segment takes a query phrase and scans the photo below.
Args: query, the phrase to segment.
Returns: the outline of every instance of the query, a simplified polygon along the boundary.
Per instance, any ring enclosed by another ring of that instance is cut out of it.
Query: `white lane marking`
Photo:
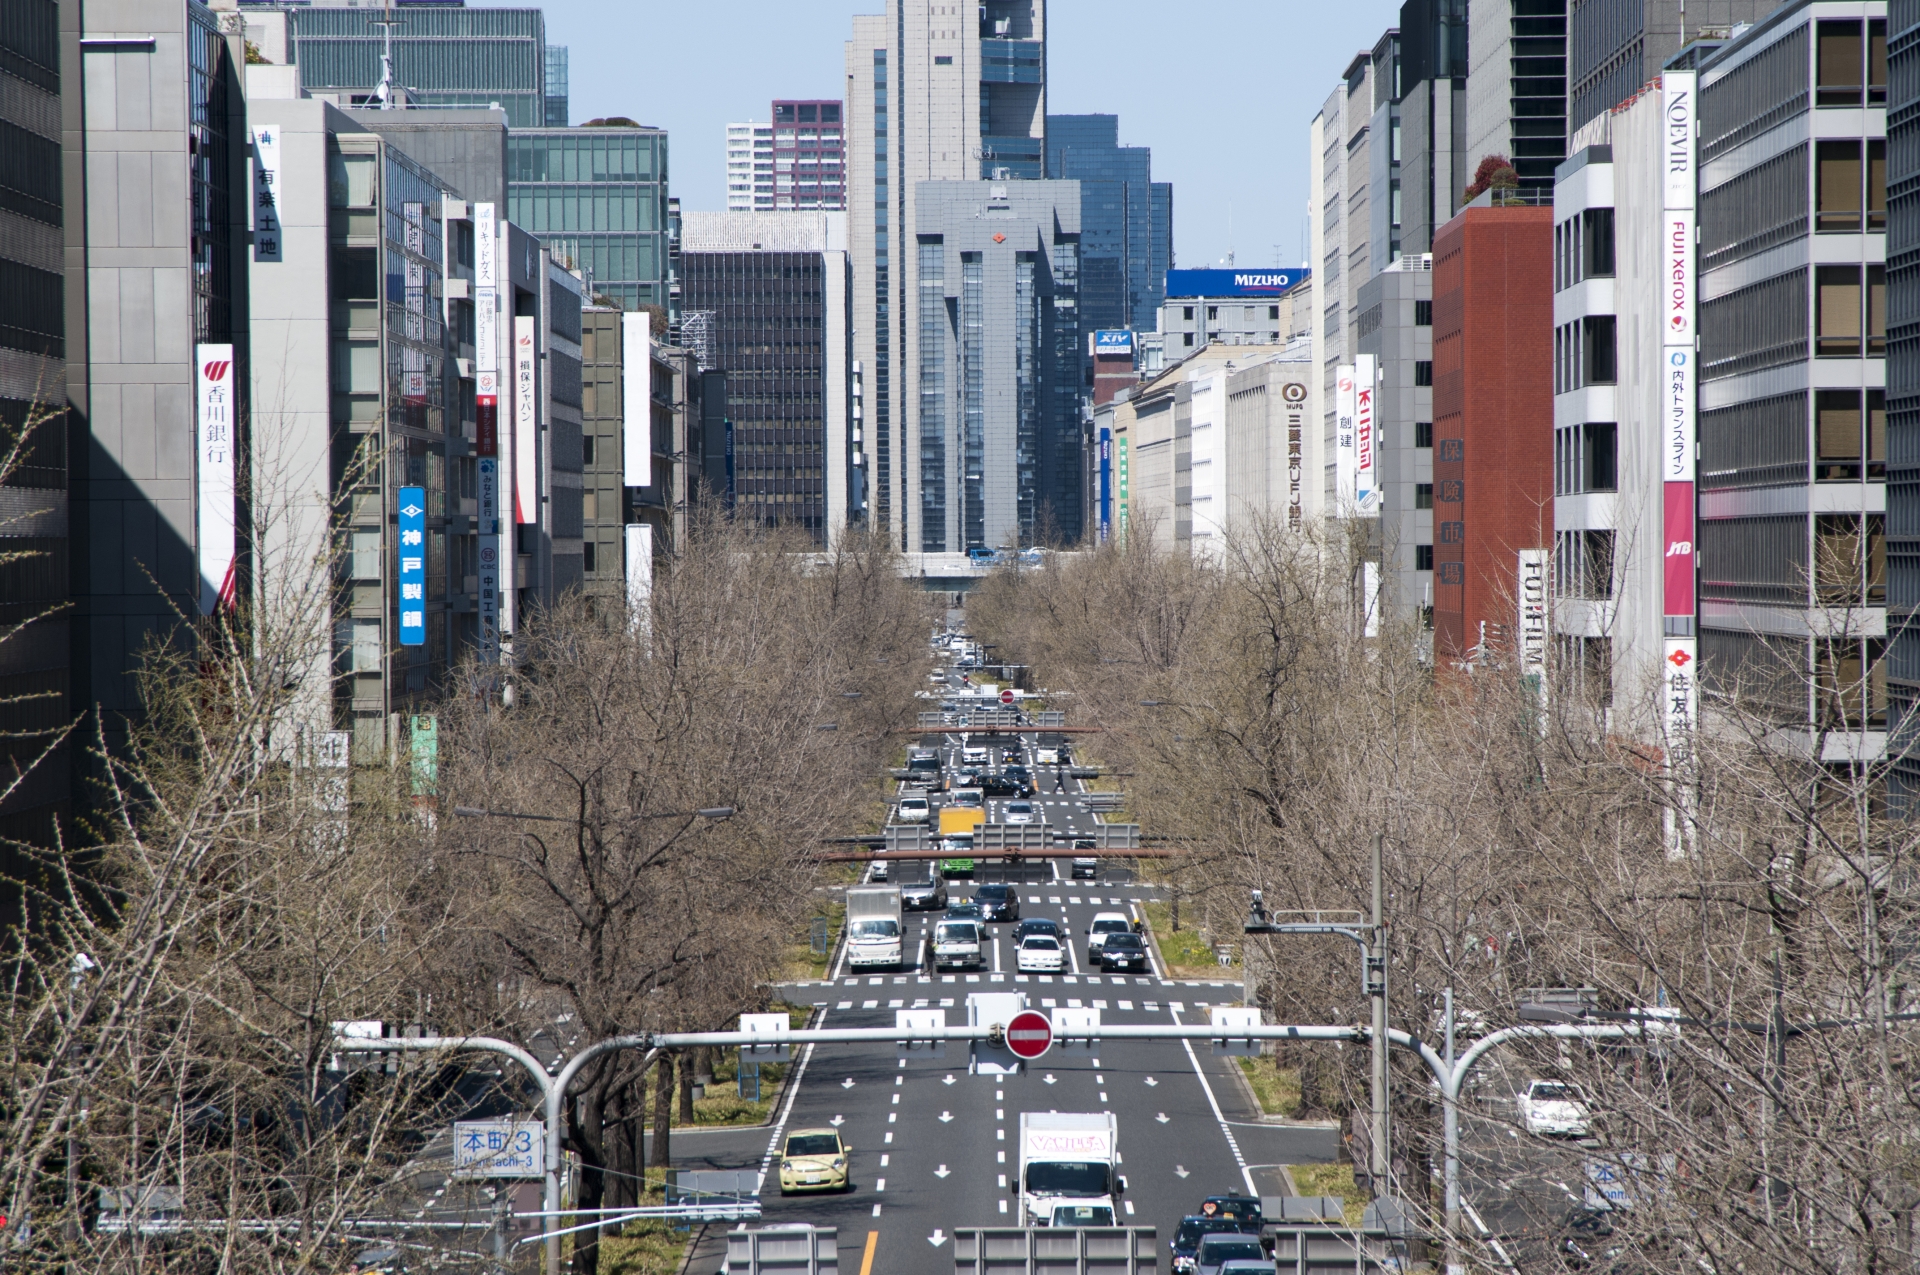
[[[1035,895],[1033,896],[1028,896],[1027,902],[1034,904],[1039,904],[1041,901],[1041,896]]]
[[[888,1008],[898,1009],[903,1007],[905,1003],[903,999],[893,999],[888,1002]]]
[[[1129,1000],[1119,1000],[1117,1003],[1117,1009],[1124,1011],[1131,1011],[1133,1008],[1133,1003]]]
[[[951,1007],[955,1004],[953,998],[943,998],[940,1002],[940,1007],[945,1008]]]
[[[897,1120],[897,1113],[890,1113],[888,1117],[888,1123],[895,1123]]]
[[[1002,965],[1001,942],[1000,936],[996,934],[993,940],[993,971],[996,975],[1002,972]]]
[[[892,1105],[898,1105],[900,1101],[900,1094],[897,1093],[892,1096]]]
[[[1511,1257],[1498,1240],[1493,1238],[1487,1225],[1463,1194],[1461,1202],[1463,1208],[1479,1230],[1510,1271],[1519,1270]]]
[[[1097,1009],[1104,1010],[1108,1007],[1108,1003],[1102,999],[1097,999],[1092,1002],[1092,1007]]]
[[[805,1048],[798,1065],[793,1074],[790,1086],[761,1163],[756,1189],[756,1193],[763,1188],[768,1171],[784,1138],[784,1130],[790,1116],[814,1050],[814,1045],[809,1043]],[[824,1023],[827,1011],[822,1010],[815,1025]]]
[[[997,1176],[997,1184],[998,1188],[1003,1190],[1007,1188],[1008,1179],[1006,1174],[1001,1174]]]
[[[840,1001],[833,1007],[839,1010],[844,1010],[851,1009],[853,1004],[851,1001]]]
[[[872,1216],[877,1217],[881,1216],[881,1205],[877,1203],[873,1205]]]
[[[1051,904],[1061,904],[1061,896],[1049,896],[1048,901]]]
[[[996,1163],[1005,1164],[1005,1152],[1003,1150],[996,1153]]]
[[[1260,1193],[1252,1178],[1250,1170],[1230,1126],[1221,1109],[1190,1041],[1183,1038],[1181,1042],[1189,1058],[1195,1074],[1205,1093],[1214,1116],[1237,1164],[1240,1168],[1250,1196],[1258,1197]],[[1179,1009],[1176,1005],[1172,1015],[1177,1025],[1180,1021]]]
[[[950,1171],[945,1163],[941,1163],[934,1173],[937,1178],[943,1179],[950,1174]]]
[[[1005,1141],[1005,1129],[996,1129],[996,1140]]]
[[[1135,1213],[1134,1206],[1132,1200],[1128,1200],[1124,1202],[1126,1214],[1132,1217]]]
[[[878,1000],[869,999],[862,1002],[861,1009],[872,1009],[878,1006]]]
[[[884,1191],[886,1186],[886,1178],[876,1178],[875,1183],[875,1187],[876,1191]]]
[[[887,1132],[884,1136],[884,1140],[885,1144],[891,1144],[893,1139],[893,1132]]]
[[[884,1168],[889,1166],[890,1157],[883,1153],[880,1158],[880,1167]]]
[[[1000,1214],[1006,1214],[1008,1211],[1008,1200],[1002,1199],[998,1201]],[[1002,1181],[1002,1187],[1005,1185],[1003,1176]]]
[[[1070,939],[1065,945],[1073,976],[1078,976],[1081,972],[1077,956],[1077,947]]]
[[[1083,1008],[1081,999],[1073,998],[1067,1000],[1067,1007],[1074,1008]]]
[[[1109,1102],[1108,1095],[1104,1092],[1099,1093],[1099,1100],[1103,1103]]]

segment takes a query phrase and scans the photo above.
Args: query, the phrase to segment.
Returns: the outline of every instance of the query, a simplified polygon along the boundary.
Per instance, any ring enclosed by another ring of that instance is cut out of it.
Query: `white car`
[[[1571,1085],[1559,1082],[1534,1080],[1518,1098],[1521,1120],[1527,1132],[1534,1135],[1582,1138],[1590,1134],[1590,1116],[1576,1089]]]
[[[1065,954],[1058,940],[1048,935],[1030,934],[1022,941],[1017,952],[1017,970],[1022,973],[1057,973],[1065,970]]]
[[[990,751],[986,746],[974,746],[970,745],[963,748],[962,765],[989,765]]]
[[[1028,825],[1036,823],[1036,812],[1032,803],[1023,799],[1007,802],[1002,814],[1002,823],[1009,825],[1023,824]]]
[[[927,823],[931,817],[931,805],[927,797],[921,796],[903,796],[898,803],[896,814],[899,823]]]
[[[1059,765],[1059,749],[1055,747],[1035,747],[1035,765]]]
[[[1109,934],[1134,932],[1132,922],[1123,914],[1109,912],[1096,914],[1087,932],[1088,956],[1089,964],[1097,960],[1099,950]]]

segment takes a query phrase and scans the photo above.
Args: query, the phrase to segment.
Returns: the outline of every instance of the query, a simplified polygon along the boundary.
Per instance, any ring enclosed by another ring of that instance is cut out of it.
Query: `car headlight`
[[[835,1170],[839,1170],[845,1168],[847,1162],[843,1159],[837,1159],[832,1162],[832,1166]]]
[[[781,1166],[782,1172],[789,1172],[793,1171],[793,1166],[790,1160],[783,1160]]]

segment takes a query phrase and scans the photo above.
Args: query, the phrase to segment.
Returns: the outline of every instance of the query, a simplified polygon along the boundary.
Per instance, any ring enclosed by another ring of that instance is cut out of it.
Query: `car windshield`
[[[1114,1225],[1113,1209],[1106,1206],[1076,1205],[1064,1205],[1056,1207],[1052,1222],[1056,1226],[1068,1226],[1101,1227]]]
[[[939,924],[936,931],[936,942],[947,943],[977,942],[977,933],[972,922],[951,922]]]
[[[1054,1162],[1039,1162],[1028,1165],[1026,1172],[1027,1189],[1030,1193],[1044,1195],[1103,1196],[1109,1194],[1109,1166],[1102,1163]]]
[[[1572,1101],[1576,1097],[1568,1086],[1560,1084],[1538,1084],[1533,1087],[1531,1096],[1536,1101]]]
[[[1214,1204],[1224,1216],[1256,1219],[1262,1216],[1258,1201],[1248,1198],[1223,1196],[1221,1197],[1209,1197],[1208,1203]]]
[[[1113,918],[1111,919],[1097,919],[1092,923],[1091,932],[1098,934],[1115,934],[1131,932],[1129,923],[1123,919]]]
[[[829,1134],[793,1135],[788,1139],[786,1153],[788,1157],[805,1156],[829,1156],[839,1154],[840,1147],[837,1135]]]
[[[1004,901],[1010,897],[1010,887],[1003,885],[981,885],[975,891],[976,900],[982,902],[992,901],[997,902]]]
[[[1023,939],[1021,945],[1024,950],[1045,951],[1057,951],[1061,949],[1057,939],[1048,935],[1032,934]]]
[[[948,915],[958,918],[977,918],[982,914],[978,905],[969,903],[953,904],[948,909]]]
[[[851,932],[854,937],[876,938],[881,937],[897,937],[900,931],[898,922],[891,918],[878,918],[852,921]]]
[[[1234,1223],[1222,1218],[1187,1217],[1183,1219],[1176,1233],[1173,1246],[1178,1249],[1192,1250],[1198,1243],[1201,1237],[1210,1232],[1215,1232],[1229,1228]]]
[[[1258,1239],[1213,1235],[1208,1235],[1200,1241],[1198,1252],[1202,1264],[1211,1265],[1232,1259],[1243,1258],[1260,1259],[1264,1254]]]
[[[1006,808],[1008,813],[1031,814],[1033,810],[1032,804],[1024,801],[1016,801],[1008,804]]]
[[[909,798],[901,801],[900,808],[904,811],[925,811],[929,809],[929,802],[923,798]]]
[[[1108,951],[1141,950],[1142,944],[1138,936],[1131,933],[1124,932],[1113,934],[1103,945]]]

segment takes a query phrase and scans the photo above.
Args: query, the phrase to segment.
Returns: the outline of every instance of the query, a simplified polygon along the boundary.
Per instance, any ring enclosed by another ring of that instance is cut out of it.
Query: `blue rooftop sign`
[[[1203,269],[1169,270],[1166,275],[1166,297],[1171,297],[1279,296],[1310,276],[1310,269],[1302,267],[1283,269]]]

